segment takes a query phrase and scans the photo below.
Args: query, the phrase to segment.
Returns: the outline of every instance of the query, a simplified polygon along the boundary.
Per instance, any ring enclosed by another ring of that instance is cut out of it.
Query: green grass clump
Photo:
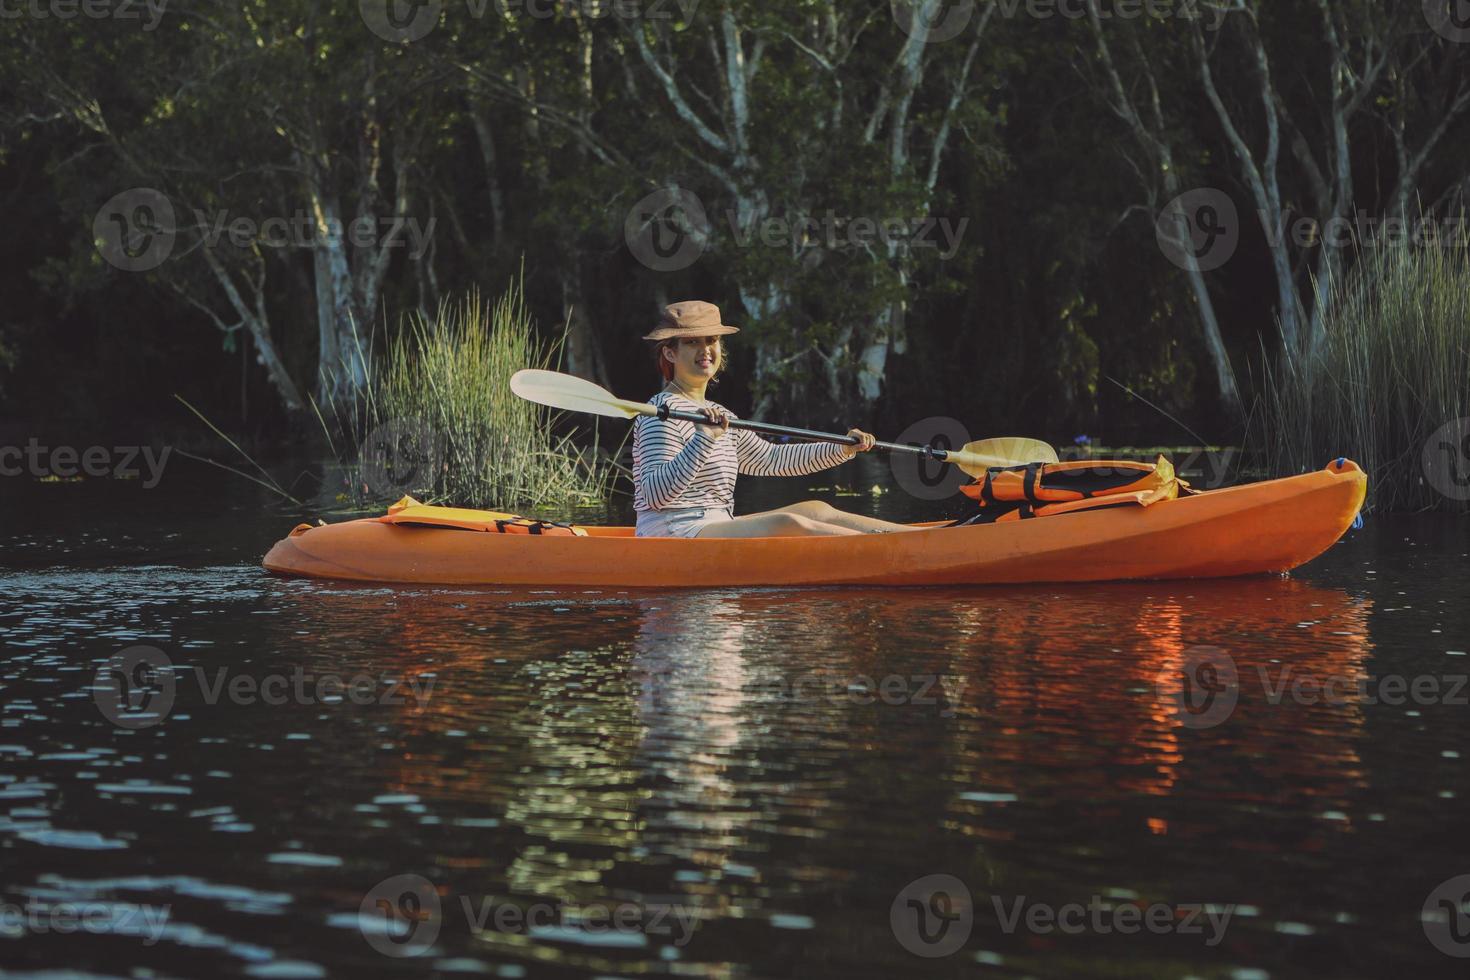
[[[1465,453],[1457,440],[1443,440],[1445,429],[1470,415],[1470,251],[1462,240],[1423,247],[1398,246],[1369,249],[1339,282],[1329,283],[1330,303],[1325,333],[1314,355],[1280,362],[1266,377],[1263,420],[1264,440],[1270,465],[1278,471],[1295,472],[1318,468],[1331,458],[1344,455],[1358,462],[1369,475],[1369,503],[1379,511],[1467,510],[1466,502],[1441,490],[1447,471],[1460,478],[1470,470],[1470,459],[1439,457]]]
[[[509,378],[522,368],[553,368],[557,347],[539,339],[516,283],[491,306],[473,292],[458,302],[442,304],[433,319],[411,316],[375,366],[365,410],[371,428],[359,448],[359,485],[373,498],[402,490],[429,502],[497,510],[552,513],[570,507],[602,504],[608,499],[616,471],[611,459],[593,443],[585,448],[557,429],[557,419],[548,410],[513,395]]]

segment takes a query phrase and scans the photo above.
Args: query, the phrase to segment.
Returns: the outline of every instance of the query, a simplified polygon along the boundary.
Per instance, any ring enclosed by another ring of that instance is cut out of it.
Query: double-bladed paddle
[[[556,409],[590,413],[609,417],[630,419],[640,416],[679,420],[699,424],[711,424],[703,414],[670,410],[644,402],[619,399],[595,383],[566,374],[543,370],[527,369],[516,372],[510,383],[512,391],[521,398]],[[990,468],[1055,462],[1059,459],[1053,447],[1037,440],[1018,437],[1002,437],[971,442],[958,450],[878,441],[874,447],[892,452],[911,453],[954,464],[971,476],[980,477]],[[846,445],[857,445],[857,438],[845,435],[732,418],[729,426],[765,434]]]

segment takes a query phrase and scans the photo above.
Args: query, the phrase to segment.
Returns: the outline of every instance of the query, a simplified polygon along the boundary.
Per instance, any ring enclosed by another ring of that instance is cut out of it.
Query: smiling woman
[[[642,415],[634,425],[634,472],[638,535],[684,537],[761,537],[807,535],[845,535],[912,530],[907,526],[842,512],[821,501],[807,501],[774,510],[736,518],[733,514],[733,493],[737,475],[780,476],[805,475],[835,466],[874,446],[874,436],[853,428],[847,434],[859,440],[857,445],[797,444],[777,445],[747,430],[730,430],[731,413],[706,397],[707,388],[722,369],[725,355],[722,337],[739,331],[722,323],[719,308],[707,302],[689,301],[666,306],[658,327],[643,339],[656,342],[655,355],[666,386],[649,401],[661,409],[702,414],[710,421],[700,425],[676,419]]]

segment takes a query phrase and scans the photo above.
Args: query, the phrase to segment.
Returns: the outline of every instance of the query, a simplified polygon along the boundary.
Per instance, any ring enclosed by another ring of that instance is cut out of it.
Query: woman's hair
[[[674,376],[674,368],[673,363],[664,357],[664,350],[669,349],[677,352],[677,348],[682,338],[676,337],[666,339],[657,343],[654,348],[654,354],[659,372],[666,383],[672,380]],[[715,372],[711,380],[711,384],[717,382],[726,364],[727,351],[722,337],[717,342],[717,348]]]

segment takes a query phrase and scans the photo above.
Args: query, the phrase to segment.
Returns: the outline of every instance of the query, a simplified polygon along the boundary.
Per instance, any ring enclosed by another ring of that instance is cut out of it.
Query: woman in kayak
[[[861,440],[858,445],[774,444],[749,431],[729,428],[730,413],[722,405],[706,400],[706,389],[724,365],[722,336],[738,332],[738,328],[723,324],[716,305],[690,300],[666,307],[659,326],[643,339],[657,342],[656,357],[666,386],[649,403],[681,411],[702,413],[714,424],[706,425],[641,416],[634,425],[634,470],[637,535],[711,538],[807,535],[845,535],[910,530],[908,526],[847,513],[820,501],[807,501],[765,512],[735,517],[732,511],[736,473],[761,476],[804,475],[833,467],[874,446],[874,436],[853,428],[848,434]]]

